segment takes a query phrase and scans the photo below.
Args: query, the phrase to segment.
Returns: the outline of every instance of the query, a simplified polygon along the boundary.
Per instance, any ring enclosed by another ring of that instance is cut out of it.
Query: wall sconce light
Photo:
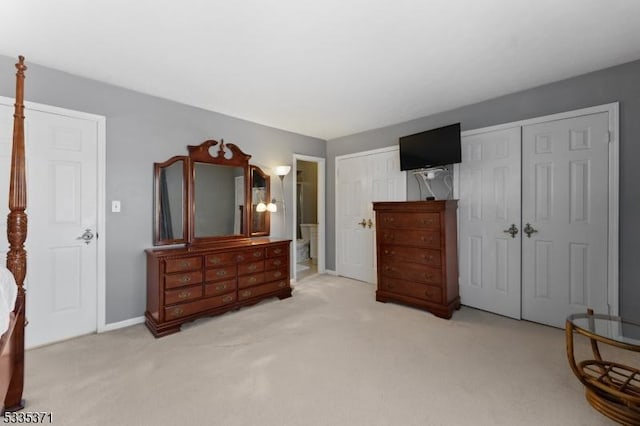
[[[267,209],[267,205],[263,202],[259,202],[256,207],[256,211],[259,212],[265,212]]]
[[[268,204],[265,206],[266,210],[270,212],[277,212],[276,200],[275,199],[271,199],[273,200]]]

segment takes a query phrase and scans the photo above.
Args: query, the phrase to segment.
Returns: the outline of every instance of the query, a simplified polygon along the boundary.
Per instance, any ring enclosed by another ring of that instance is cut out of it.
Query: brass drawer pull
[[[257,258],[262,257],[262,253],[261,251],[257,251],[253,253],[253,257]]]
[[[394,222],[395,218],[394,220],[394,217],[385,217],[385,222]]]
[[[282,249],[278,248],[276,249],[275,249],[272,251],[276,254],[280,254],[282,253]]]
[[[252,278],[251,276],[248,280],[248,283],[255,283],[257,280],[257,278],[252,276]]]
[[[178,297],[180,299],[184,299],[190,297],[192,293],[189,291],[184,291],[180,293],[179,292]]]
[[[427,219],[422,219],[422,224],[429,225],[433,224],[433,219],[431,218]]]
[[[185,312],[183,308],[177,308],[173,310],[172,309],[170,316],[172,317],[176,317],[181,315]]]
[[[221,291],[226,289],[227,287],[227,285],[226,284],[222,284],[220,285],[216,285],[215,290],[217,291]]]
[[[220,277],[225,276],[227,273],[227,271],[223,269],[224,270],[220,270],[216,272],[216,275]]]
[[[387,240],[394,240],[394,235],[392,234],[384,234],[384,239]]]
[[[186,261],[182,261],[180,264],[180,267],[183,268],[187,268],[191,266],[190,262]]]
[[[281,265],[282,262],[278,259],[279,260],[274,260],[273,263],[274,266],[278,266]]]
[[[222,301],[226,303],[233,301],[233,296],[231,295],[227,295],[223,297]]]
[[[286,287],[286,282],[282,281],[280,283],[279,281],[278,287],[282,288]]]
[[[182,283],[186,283],[191,281],[191,276],[189,275],[185,275],[187,276],[182,276],[178,281]]]
[[[393,255],[391,256],[395,255],[395,251],[391,250],[392,251],[385,249],[384,254]]]
[[[388,271],[394,271],[395,269],[391,267],[387,266],[385,266],[385,270]]]
[[[217,265],[221,263],[221,259],[217,257],[212,257],[214,258],[210,258],[210,263],[215,264],[213,265]]]
[[[244,256],[242,255],[238,255],[237,258],[236,258],[238,262],[241,262],[245,260]]]
[[[433,278],[433,274],[431,273],[425,273],[424,276],[426,280],[432,280]]]
[[[276,277],[280,277],[282,274],[282,272],[280,271],[276,271],[273,276]]]
[[[252,293],[251,291],[247,290],[246,290],[241,293],[241,296],[246,297],[250,296]]]
[[[391,289],[394,288],[394,285],[390,283],[389,284],[388,282],[387,287]]]
[[[253,272],[254,271],[257,269],[258,265],[256,264],[251,264],[248,268],[248,270]]]

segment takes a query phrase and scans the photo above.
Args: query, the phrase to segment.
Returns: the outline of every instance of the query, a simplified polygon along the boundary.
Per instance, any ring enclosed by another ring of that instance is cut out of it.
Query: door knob
[[[502,231],[505,233],[506,233],[510,234],[513,239],[514,239],[518,232],[518,229],[515,224],[513,224],[507,229]]]
[[[532,227],[530,223],[527,223],[525,227],[523,228],[523,232],[526,233],[528,238],[531,238],[531,236],[533,233],[537,233],[539,231]]]
[[[369,227],[370,229],[373,225],[373,223],[371,219],[369,218],[367,222],[368,229]]]
[[[358,224],[362,226],[364,228],[366,226],[366,222],[364,218],[363,218],[361,222],[358,222]]]
[[[82,240],[84,240],[85,244],[87,244],[88,245],[93,238],[95,236],[89,228],[87,228],[84,233],[80,236],[75,239]]]

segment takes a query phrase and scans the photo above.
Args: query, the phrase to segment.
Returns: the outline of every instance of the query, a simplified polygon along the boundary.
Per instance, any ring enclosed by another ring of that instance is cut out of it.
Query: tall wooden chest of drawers
[[[147,261],[147,310],[145,314],[145,323],[154,336],[159,337],[179,331],[182,324],[200,317],[220,314],[247,305],[251,305],[265,298],[276,296],[281,299],[291,297],[289,249],[290,240],[280,240],[268,238],[258,238],[228,241],[216,244],[164,249],[146,249]]]
[[[427,310],[440,317],[450,318],[454,309],[459,309],[460,303],[458,286],[457,251],[457,222],[456,218],[457,200],[437,201],[373,202],[376,218],[377,276],[378,282],[376,300],[382,302],[393,301],[402,303]]]

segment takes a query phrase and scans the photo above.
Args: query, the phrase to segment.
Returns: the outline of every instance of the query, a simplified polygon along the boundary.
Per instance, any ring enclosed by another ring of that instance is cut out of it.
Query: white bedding
[[[14,310],[17,294],[17,286],[14,278],[11,272],[3,266],[0,266],[0,335],[5,333],[8,329],[9,326],[10,314]]]

